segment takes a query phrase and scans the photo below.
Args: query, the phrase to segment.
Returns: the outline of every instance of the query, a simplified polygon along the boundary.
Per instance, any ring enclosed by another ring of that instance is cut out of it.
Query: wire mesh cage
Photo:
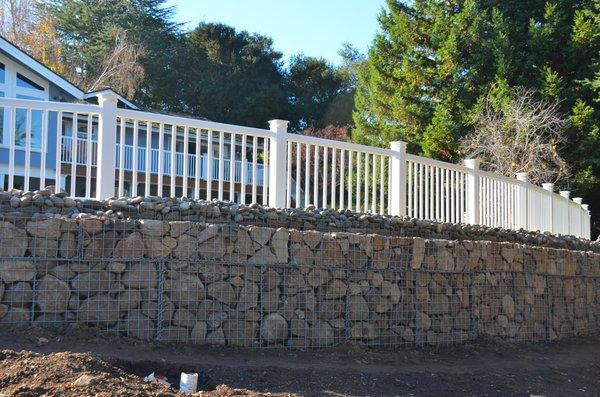
[[[288,229],[175,220],[133,219],[120,220],[88,215],[77,219],[47,215],[17,216],[5,214],[0,221],[0,325],[26,325],[57,326],[81,323],[138,339],[252,347],[319,348],[349,343],[388,347],[407,345],[439,345],[486,337],[539,342],[598,330],[600,290],[599,254],[488,241],[455,241],[375,234]]]

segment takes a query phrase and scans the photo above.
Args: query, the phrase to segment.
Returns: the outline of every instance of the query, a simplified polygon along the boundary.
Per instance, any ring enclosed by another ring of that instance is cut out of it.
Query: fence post
[[[517,212],[518,226],[523,229],[528,230],[529,223],[528,222],[528,174],[524,172],[516,173],[517,180],[521,182],[518,184],[517,199]]]
[[[402,141],[394,141],[390,143],[391,152],[392,150],[390,175],[391,177],[391,186],[389,186],[391,206],[390,206],[389,211],[390,215],[397,216],[402,216],[406,215],[406,151],[407,143]]]
[[[560,196],[561,196],[567,199],[566,216],[567,219],[566,232],[565,234],[572,234],[571,217],[570,211],[570,207],[568,201],[570,197],[570,191],[559,191]]]
[[[100,200],[114,196],[115,192],[116,148],[117,109],[118,97],[112,93],[102,93],[98,95],[98,102],[101,108],[99,120],[98,133],[97,173],[96,178],[96,198]]]
[[[480,163],[479,159],[465,159],[464,162],[465,167],[469,169],[467,176],[466,199],[467,217],[466,221],[470,224],[480,224],[480,202],[479,198],[480,190],[479,169]]]
[[[279,208],[285,207],[286,201],[286,174],[286,157],[287,129],[289,122],[285,120],[270,120],[269,123],[270,130],[274,133],[270,138],[269,149],[269,161],[268,165],[269,169],[268,203],[270,207]]]
[[[590,218],[589,205],[587,204],[582,204],[582,208],[584,209],[583,220],[584,218],[583,229],[583,237],[588,238],[586,239],[591,239],[591,231]]]
[[[542,185],[543,189],[550,192],[550,212],[548,217],[549,219],[549,223],[550,227],[549,231],[552,233],[555,233],[554,224],[554,196],[553,191],[554,187],[554,183],[543,183]]]
[[[584,212],[581,210],[582,202],[583,198],[579,197],[574,197],[572,200],[579,205],[578,214],[579,221],[578,223],[579,229],[576,234],[578,237],[582,236],[583,222],[582,213]]]

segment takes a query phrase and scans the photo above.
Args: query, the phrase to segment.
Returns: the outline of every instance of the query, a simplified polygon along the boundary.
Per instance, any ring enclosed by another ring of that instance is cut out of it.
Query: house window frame
[[[3,54],[0,54],[0,61],[4,66],[5,78],[4,83],[0,83],[0,90],[4,95],[5,98],[18,98],[26,95],[27,98],[19,98],[22,99],[30,99],[44,101],[48,101],[50,85],[48,81],[38,76],[33,72],[19,64]],[[0,147],[9,149],[11,140],[15,138],[8,122],[8,117],[3,117],[3,129],[4,133],[0,142]],[[43,88],[43,91],[30,88],[17,86],[17,73],[28,79]],[[31,147],[29,151],[41,153],[41,148],[35,147]],[[25,146],[15,144],[15,150],[26,150]],[[7,110],[5,107],[5,116]]]

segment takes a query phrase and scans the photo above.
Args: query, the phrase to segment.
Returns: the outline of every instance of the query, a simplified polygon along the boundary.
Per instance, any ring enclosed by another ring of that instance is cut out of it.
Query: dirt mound
[[[128,372],[118,365],[99,358],[88,353],[78,353],[62,352],[46,354],[40,354],[27,351],[16,352],[11,350],[1,350],[0,355],[0,396],[32,397],[41,395],[58,396],[158,396],[165,397],[191,395],[177,392],[174,388],[156,383],[144,381],[142,377]],[[213,396],[258,396],[262,394],[244,390],[231,388],[225,385],[219,385],[211,391],[195,393],[192,395]]]

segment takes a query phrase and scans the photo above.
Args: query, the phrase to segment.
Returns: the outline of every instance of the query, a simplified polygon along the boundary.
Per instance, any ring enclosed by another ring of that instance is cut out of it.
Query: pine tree
[[[382,12],[379,19],[381,31],[375,38],[366,63],[359,73],[354,118],[356,126],[351,135],[354,141],[385,146],[392,140],[408,141],[410,151],[432,157],[455,160],[462,156],[456,142],[473,130],[472,120],[492,87],[498,101],[508,100],[512,88],[521,87],[535,90],[540,99],[558,100],[565,118],[569,119],[568,142],[561,153],[572,169],[573,178],[562,182],[561,187],[574,190],[589,202],[598,201],[600,189],[595,187],[600,178],[600,0],[451,0],[447,1],[427,0],[404,1],[387,0],[387,9]]]
[[[388,10],[382,12],[379,18],[382,30],[376,37],[366,64],[359,72],[354,119],[356,126],[354,133],[355,139],[385,145],[394,140],[403,140],[409,143],[411,150],[425,153],[432,156],[449,159],[455,157],[456,131],[448,132],[445,127],[464,125],[465,110],[472,106],[477,96],[479,75],[470,73],[474,65],[480,61],[471,55],[480,44],[483,19],[479,8],[474,0],[437,2],[426,0],[415,0],[410,6],[393,0],[388,0]],[[441,121],[442,113],[449,120]],[[437,113],[436,124],[431,123]]]

